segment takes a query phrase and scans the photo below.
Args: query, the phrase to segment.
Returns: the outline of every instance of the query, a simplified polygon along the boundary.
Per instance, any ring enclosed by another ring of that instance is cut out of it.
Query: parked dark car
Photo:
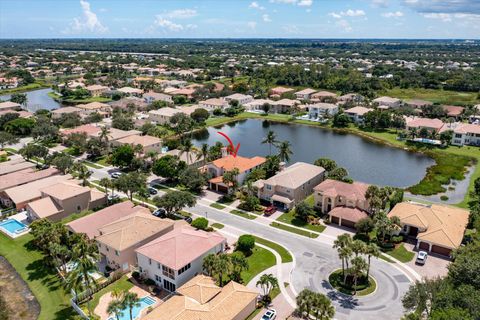
[[[159,192],[153,187],[147,187],[147,189],[150,195],[155,195]]]
[[[160,209],[155,210],[152,214],[157,217],[162,218],[166,218],[167,216],[166,210],[162,208],[158,208]]]

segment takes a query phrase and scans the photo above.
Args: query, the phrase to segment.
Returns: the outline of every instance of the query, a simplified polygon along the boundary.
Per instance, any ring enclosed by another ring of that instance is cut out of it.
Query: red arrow
[[[231,139],[225,134],[221,132],[216,132],[226,138],[230,145],[227,148],[227,149],[232,156],[236,157],[240,146],[240,143],[238,143],[236,148],[235,148],[233,143]]]

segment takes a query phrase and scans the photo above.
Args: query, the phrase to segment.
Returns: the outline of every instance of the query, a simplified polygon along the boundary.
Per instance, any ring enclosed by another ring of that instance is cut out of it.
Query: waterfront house
[[[22,109],[22,105],[19,104],[14,102],[8,101],[4,101],[6,102],[0,102],[0,111],[13,111],[20,110]]]
[[[270,107],[268,111],[269,112],[277,113],[276,112],[275,103],[276,102],[268,99],[254,99],[254,100],[244,105],[245,109],[245,110],[249,111],[258,112],[264,112],[264,110],[263,106],[267,103]]]
[[[206,109],[207,111],[211,112],[216,109],[222,109],[222,110],[229,107],[229,102],[222,98],[211,98],[206,100],[199,102],[199,106],[202,108]]]
[[[297,100],[287,99],[282,99],[277,101],[273,101],[271,104],[271,108],[273,113],[290,113],[294,111],[295,107],[299,105],[301,103]]]
[[[309,112],[309,118],[314,119],[325,116],[329,117],[335,115],[339,110],[338,106],[334,104],[321,102],[314,104],[305,106],[308,108]]]
[[[267,180],[259,180],[255,182],[255,185],[258,189],[258,196],[259,198],[269,202],[282,209],[287,210],[291,209],[297,204],[303,200],[313,192],[313,188],[321,182],[324,178],[325,171],[324,168],[303,162],[298,162],[282,170]]]
[[[279,87],[275,87],[270,90],[269,96],[273,98],[279,98],[283,95],[287,93],[293,92],[295,90],[291,88]]]
[[[147,243],[173,230],[176,223],[170,219],[160,219],[148,213],[142,212],[136,212],[132,214],[105,225],[98,229],[99,234],[95,239],[102,259],[113,269],[121,269],[125,272],[137,264],[135,250]],[[183,220],[178,223],[185,223]]]
[[[406,124],[406,128],[407,130],[416,129],[420,130],[423,128],[427,129],[429,131],[440,132],[443,127],[444,129],[445,125],[443,121],[439,119],[435,119],[416,117],[407,117],[405,118]]]
[[[94,84],[96,85],[91,85],[84,88],[90,93],[90,94],[92,97],[96,97],[100,96],[104,93],[105,93],[110,89],[106,86],[100,85]]]
[[[335,103],[337,99],[338,95],[334,93],[326,91],[318,91],[320,92],[313,93],[310,98],[311,101],[318,102],[322,102]]]
[[[230,102],[234,100],[238,101],[239,105],[242,106],[253,101],[254,99],[251,95],[247,95],[238,93],[237,93],[227,96],[224,98],[227,102],[232,103]]]
[[[401,100],[397,98],[394,98],[386,96],[382,96],[371,101],[379,106],[387,106],[390,108],[394,108],[392,109],[399,108],[401,105]]]
[[[309,88],[296,92],[295,93],[296,99],[301,100],[307,100],[307,101],[311,99],[311,95],[315,93],[316,91],[316,90]]]
[[[319,209],[322,213],[328,214],[331,222],[343,226],[354,228],[354,226],[360,219],[368,217],[368,213],[370,209],[368,202],[365,195],[369,185],[358,182],[349,183],[328,179],[314,187],[314,206]]]
[[[468,210],[437,204],[428,205],[410,202],[403,202],[395,205],[388,215],[390,217],[396,216],[400,219],[402,226],[401,233],[413,238],[417,239],[416,249],[423,250],[445,256],[450,256],[453,250],[460,246],[468,223],[469,212]]]
[[[356,107],[351,108],[344,111],[345,114],[350,117],[350,118],[354,123],[358,124],[362,124],[364,120],[364,115],[369,112],[374,110],[373,109],[360,106],[356,106]]]
[[[66,107],[62,107],[51,111],[51,115],[52,119],[57,119],[61,118],[63,114],[69,114],[71,113],[80,115],[82,113],[82,109],[73,106],[70,106]]]
[[[127,96],[132,96],[141,97],[143,93],[143,90],[137,88],[129,87],[123,87],[116,90],[121,93],[122,93]]]
[[[162,145],[162,140],[156,137],[147,135],[140,135],[134,134],[136,135],[130,135],[114,141],[111,145],[116,146],[125,144],[129,144],[133,147],[140,145],[142,148],[142,152],[145,154],[150,151],[154,151],[160,153]]]
[[[202,275],[198,275],[176,290],[177,294],[173,295],[167,300],[154,309],[142,318],[144,320],[184,320],[188,319],[203,320],[244,320],[255,310],[258,294],[258,292],[252,290],[241,284],[231,281],[223,287],[216,286],[216,282],[213,278]]]
[[[172,104],[173,102],[172,96],[169,95],[164,93],[159,93],[151,91],[144,94],[143,95],[144,101],[148,104],[150,104],[154,102],[155,101],[161,101],[165,102],[169,104]]]
[[[462,123],[457,126],[453,131],[452,144],[458,146],[469,145],[480,146],[480,125],[476,124],[466,124]]]
[[[170,123],[170,119],[176,114],[181,112],[180,110],[175,108],[169,107],[165,107],[157,110],[152,110],[148,112],[149,120],[156,123],[156,124],[163,125],[168,124]]]
[[[221,253],[225,250],[226,240],[223,236],[216,232],[208,232],[201,230],[195,229],[188,225],[180,226],[169,232],[147,243],[135,250],[136,252],[139,270],[141,275],[152,280],[160,287],[168,291],[173,292],[195,276],[203,272],[202,266],[204,257],[210,254],[216,254]]]

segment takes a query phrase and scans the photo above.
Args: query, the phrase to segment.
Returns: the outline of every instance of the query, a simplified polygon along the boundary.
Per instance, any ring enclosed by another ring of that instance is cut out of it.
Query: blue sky
[[[39,0],[0,0],[0,38],[150,38],[269,38],[273,37],[292,38],[461,38],[476,39],[480,38],[480,0],[271,0],[196,0]]]

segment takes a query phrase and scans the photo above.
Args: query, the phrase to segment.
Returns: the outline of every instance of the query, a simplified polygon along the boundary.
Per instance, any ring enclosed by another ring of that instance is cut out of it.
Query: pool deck
[[[110,316],[107,311],[108,304],[113,300],[111,293],[113,292],[109,292],[100,297],[99,302],[97,306],[94,311],[95,314],[99,316],[101,320],[108,320]],[[156,300],[156,303],[152,305],[152,309],[153,308],[157,307],[162,301],[157,297],[152,296],[150,293],[144,290],[137,286],[133,286],[129,291],[137,294],[140,299],[146,296],[150,296]],[[146,311],[144,309],[141,314],[144,315]]]
[[[5,221],[13,219],[27,226],[27,229],[19,233],[12,233],[7,230],[3,228],[0,228],[0,231],[7,235],[8,237],[13,238],[13,239],[24,235],[28,233],[30,230],[28,227],[29,223],[28,223],[26,211],[25,211],[18,213],[9,217],[2,221],[0,221],[0,224]]]

